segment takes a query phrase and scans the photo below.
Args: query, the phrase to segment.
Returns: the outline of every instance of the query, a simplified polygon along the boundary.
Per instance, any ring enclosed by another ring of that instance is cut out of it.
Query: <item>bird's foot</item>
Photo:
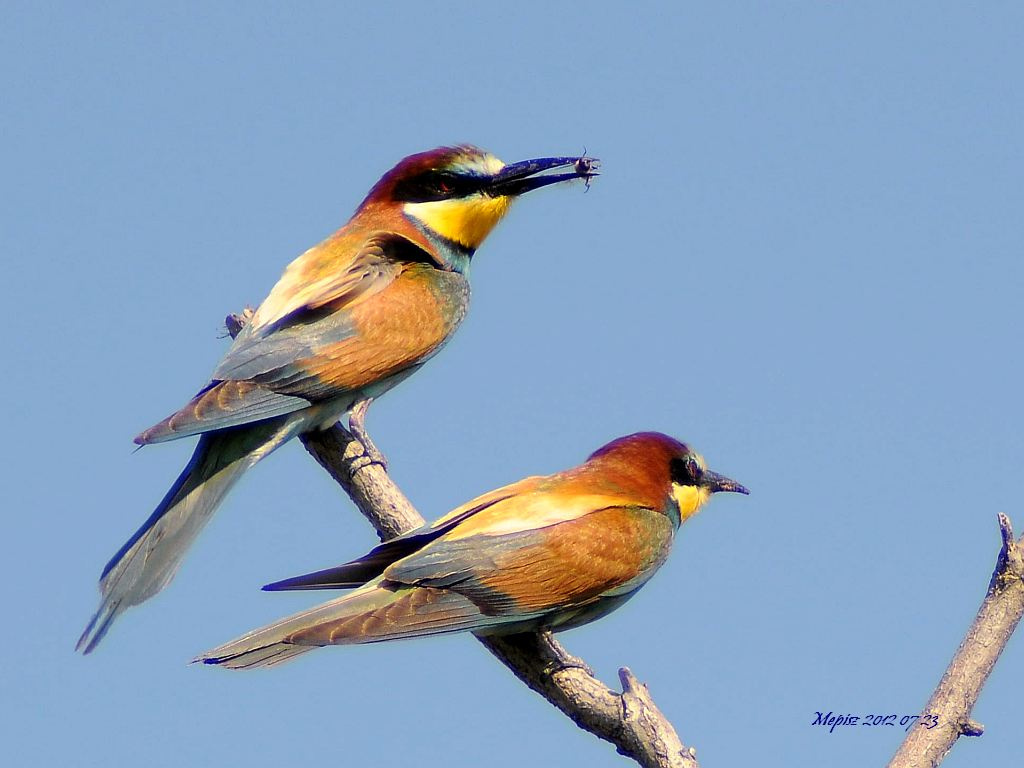
[[[591,676],[594,676],[593,669],[582,659],[571,654],[556,640],[550,631],[545,630],[540,633],[542,642],[546,645],[548,650],[554,658],[553,663],[549,665],[560,669],[579,669]]]
[[[359,401],[349,410],[349,430],[356,439],[363,447],[367,459],[372,463],[376,463],[387,470],[387,459],[374,443],[367,433],[365,427],[365,418],[369,407],[374,398],[366,398]]]

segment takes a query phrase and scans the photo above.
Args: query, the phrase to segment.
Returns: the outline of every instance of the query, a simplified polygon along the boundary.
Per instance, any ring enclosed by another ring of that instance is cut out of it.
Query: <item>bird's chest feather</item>
[[[423,362],[440,350],[465,316],[469,299],[468,281],[461,275],[421,265],[413,265],[373,298],[356,304],[348,312],[355,331],[352,337],[325,349],[312,366],[321,380],[339,388],[356,388]]]

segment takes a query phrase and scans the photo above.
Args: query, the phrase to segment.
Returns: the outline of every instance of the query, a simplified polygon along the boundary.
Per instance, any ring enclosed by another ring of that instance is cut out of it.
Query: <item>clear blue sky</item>
[[[682,529],[669,563],[632,603],[611,617],[562,637],[608,681],[629,664],[706,766],[881,765],[903,735],[901,730],[858,727],[832,733],[811,726],[816,710],[903,715],[919,711],[973,616],[995,562],[999,510],[1023,528],[1021,366],[1024,12],[1017,3],[588,4],[410,5],[254,5],[6,2],[0,14],[0,148],[7,363],[0,390],[7,407],[1,571],[8,616],[0,701],[1,742],[12,765],[278,766],[299,761],[345,765],[626,766],[609,746],[580,731],[517,681],[468,636],[319,651],[288,667],[246,674],[187,665],[193,655],[317,598],[259,592],[260,584],[359,556],[375,539],[343,494],[295,444],[270,457],[232,494],[168,591],[125,616],[91,658],[71,650],[95,603],[100,567],[154,507],[191,452],[190,440],[134,452],[130,437],[182,404],[205,380],[228,343],[217,336],[224,314],[259,302],[291,259],[342,224],[372,183],[402,155],[441,144],[472,141],[509,160],[587,150],[605,163],[594,188],[552,188],[524,198],[475,259],[473,307],[460,332],[436,360],[372,408],[368,427],[392,463],[394,476],[428,518],[504,482],[573,465],[611,437],[657,428],[697,445],[712,466],[750,486],[751,497],[721,497]],[[1011,763],[1019,751],[1022,645],[1015,637],[974,711],[988,733],[957,746],[947,766]]]

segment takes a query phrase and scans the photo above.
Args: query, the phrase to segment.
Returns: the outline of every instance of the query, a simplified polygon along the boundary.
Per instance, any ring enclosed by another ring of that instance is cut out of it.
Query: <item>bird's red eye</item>
[[[680,458],[675,458],[671,460],[670,467],[671,477],[673,482],[689,486],[700,486],[702,483],[704,471],[695,456],[690,454]]]
[[[688,474],[693,480],[695,485],[700,485],[703,478],[703,469],[700,464],[693,455],[688,456],[686,461]]]

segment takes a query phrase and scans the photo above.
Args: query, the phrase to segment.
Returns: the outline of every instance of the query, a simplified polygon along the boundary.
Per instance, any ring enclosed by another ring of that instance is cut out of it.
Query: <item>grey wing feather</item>
[[[250,328],[244,329],[211,376],[215,380],[244,380],[251,379],[286,368],[297,361],[313,357],[325,347],[352,337],[357,333],[349,313],[343,310],[335,310],[319,319],[279,328],[271,334],[246,333]]]
[[[265,585],[263,591],[338,589],[358,587],[381,575],[392,564],[415,553],[442,536],[469,517],[507,497],[500,496],[465,511],[439,525],[431,526],[425,525],[379,545],[362,557],[335,567],[301,575]]]
[[[192,401],[177,412],[137,436],[134,441],[141,445],[162,442],[264,420],[289,414],[309,407],[310,401],[301,397],[277,393],[249,383],[228,381],[214,383],[200,392]],[[233,391],[226,397],[221,396],[229,388]]]
[[[499,568],[493,559],[506,551],[520,552],[527,551],[542,537],[536,530],[499,535],[482,535],[458,539],[434,541],[420,550],[388,567],[384,572],[386,578],[395,582],[436,587],[453,587],[469,581],[475,582],[481,577]]]

